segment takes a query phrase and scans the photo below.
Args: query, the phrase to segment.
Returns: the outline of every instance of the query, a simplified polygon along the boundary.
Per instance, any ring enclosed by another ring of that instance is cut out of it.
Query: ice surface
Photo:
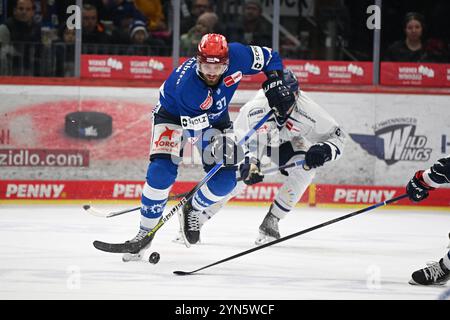
[[[228,206],[204,226],[202,233],[202,244],[188,248],[172,242],[178,228],[176,215],[159,230],[146,257],[154,250],[161,254],[161,261],[155,266],[146,261],[122,263],[120,254],[112,254],[98,251],[91,245],[94,240],[120,242],[132,238],[137,231],[139,217],[137,211],[109,219],[90,216],[80,206],[1,206],[0,211],[0,299],[156,299],[167,300],[242,299],[289,300],[312,299],[435,299],[449,287],[420,287],[407,284],[412,272],[425,266],[426,262],[439,259],[446,253],[450,228],[450,213],[441,211],[377,209],[339,222],[225,263],[207,269],[191,276],[176,276],[172,272],[176,270],[191,271],[253,247],[258,227],[267,210],[266,206],[254,207]],[[300,207],[279,223],[281,234],[287,235],[351,212],[356,209],[328,209]],[[96,207],[117,210],[126,207]]]

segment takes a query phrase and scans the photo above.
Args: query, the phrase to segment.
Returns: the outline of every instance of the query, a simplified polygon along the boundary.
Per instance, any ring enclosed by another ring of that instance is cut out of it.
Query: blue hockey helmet
[[[283,72],[283,76],[285,83],[285,84],[289,89],[291,92],[295,93],[298,91],[299,87],[298,81],[297,78],[293,72],[289,69],[284,69]]]
[[[283,77],[284,83],[287,87],[294,95],[297,99],[298,94],[299,86],[297,78],[293,72],[289,69],[284,69],[283,72]],[[281,127],[284,125],[292,112],[294,109],[296,104],[295,102],[287,112],[288,113],[284,116],[275,116],[275,120],[278,126]]]

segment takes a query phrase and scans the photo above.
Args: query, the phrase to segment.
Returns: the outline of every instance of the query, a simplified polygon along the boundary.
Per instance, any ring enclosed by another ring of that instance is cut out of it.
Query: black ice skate
[[[142,240],[143,239],[145,240],[144,245],[142,249],[136,252],[128,253],[124,253],[122,257],[123,262],[136,261],[138,261],[142,259],[145,252],[150,246],[152,241],[154,237],[154,232],[151,236],[147,237],[146,236],[150,230],[144,229],[141,227],[139,231],[135,237],[127,242],[137,242]]]
[[[415,271],[412,275],[412,279],[408,282],[413,285],[444,285],[450,278],[450,271],[444,264],[442,258],[439,262],[427,263],[428,267]]]
[[[182,230],[181,225],[175,237],[172,241],[172,242],[180,244],[185,244],[186,240],[185,240],[186,238]],[[199,239],[198,240],[195,244],[199,244],[201,243],[201,239],[200,234],[199,235]],[[200,222],[199,227],[199,233],[201,233],[200,232],[202,225]]]
[[[255,242],[256,245],[260,245],[276,240],[280,238],[278,223],[280,219],[271,213],[270,209],[259,228],[259,234]]]
[[[199,220],[199,216],[202,211],[195,210],[192,205],[191,201],[188,201],[183,207],[182,209],[178,211],[181,232],[184,242],[187,247],[190,247],[191,244],[195,244],[199,242],[200,238],[200,228],[201,228]]]
[[[206,210],[199,213],[199,229],[200,235],[201,233],[201,229],[206,222],[216,213],[214,212],[211,216]],[[185,244],[184,236],[182,230],[181,225],[175,237],[172,241],[172,242],[180,244]],[[200,236],[199,234],[199,239],[197,243],[195,244],[200,244],[201,242],[201,235]]]

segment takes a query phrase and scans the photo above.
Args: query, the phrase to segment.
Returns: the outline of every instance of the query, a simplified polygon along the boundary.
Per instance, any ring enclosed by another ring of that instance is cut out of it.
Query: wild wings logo
[[[427,147],[428,137],[421,135],[416,135],[416,131],[417,119],[413,118],[393,118],[373,125],[374,135],[356,134],[350,134],[351,138],[356,142],[371,155],[375,156],[379,159],[385,161],[387,165],[392,165],[399,161],[429,161],[432,149]]]

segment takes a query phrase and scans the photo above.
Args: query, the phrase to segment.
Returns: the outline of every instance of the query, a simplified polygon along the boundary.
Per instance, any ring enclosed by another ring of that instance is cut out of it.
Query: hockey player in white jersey
[[[314,178],[317,168],[337,160],[342,156],[347,135],[333,118],[304,92],[300,90],[296,76],[289,69],[285,69],[283,73],[285,82],[296,97],[296,102],[285,117],[272,116],[256,133],[247,145],[245,161],[240,165],[239,169],[242,181],[238,183],[236,187],[230,195],[201,213],[198,218],[198,223],[189,232],[200,232],[202,225],[223,207],[226,202],[240,192],[245,187],[244,183],[250,185],[263,181],[264,177],[260,169],[269,165],[278,167],[301,159],[305,160],[306,165],[302,167],[295,167],[285,170],[280,170],[284,177],[284,181],[259,228],[259,235],[254,243],[258,245],[280,238],[278,222],[286,217],[297,203]],[[263,90],[259,90],[256,96],[242,107],[237,118],[234,123],[235,133],[238,139],[271,110]],[[181,237],[185,241],[187,237]]]
[[[446,157],[438,160],[433,166],[426,170],[421,170],[417,171],[407,184],[406,189],[409,199],[415,202],[423,201],[425,199],[429,196],[429,192],[441,186],[441,185],[450,183],[450,154]],[[413,272],[412,278],[408,283],[415,285],[444,285],[450,278],[450,250],[437,262],[429,263],[427,267]]]

